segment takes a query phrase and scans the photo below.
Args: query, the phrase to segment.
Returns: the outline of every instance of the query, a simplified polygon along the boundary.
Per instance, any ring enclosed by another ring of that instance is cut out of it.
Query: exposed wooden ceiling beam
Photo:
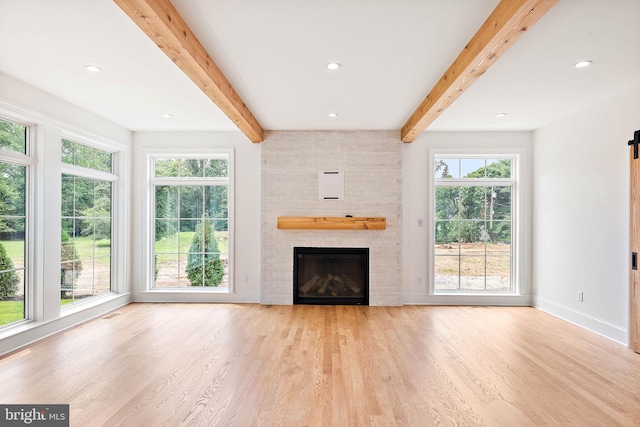
[[[263,142],[263,129],[232,86],[200,43],[169,0],[113,0],[165,53],[237,126],[252,142]]]
[[[411,142],[447,108],[465,90],[479,77],[536,22],[556,4],[559,0],[502,0],[476,33],[402,128],[401,133],[401,139],[405,142]]]

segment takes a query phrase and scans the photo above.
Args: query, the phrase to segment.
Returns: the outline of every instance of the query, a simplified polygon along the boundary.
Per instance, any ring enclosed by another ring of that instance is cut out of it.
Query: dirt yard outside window
[[[441,291],[508,291],[512,289],[511,282],[511,244],[487,244],[480,242],[478,243],[462,243],[440,244],[435,246],[435,291]]]

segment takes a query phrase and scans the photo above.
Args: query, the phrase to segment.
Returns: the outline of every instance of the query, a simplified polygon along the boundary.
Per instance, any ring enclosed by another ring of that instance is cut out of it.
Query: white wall
[[[61,136],[73,136],[107,149],[112,149],[118,152],[121,179],[116,184],[122,199],[120,204],[123,215],[116,231],[123,235],[128,231],[129,209],[127,205],[129,183],[128,178],[130,167],[128,152],[131,141],[131,132],[98,116],[6,75],[0,73],[0,113],[3,117],[31,125],[35,130],[35,156],[37,160],[36,171],[32,185],[35,195],[33,202],[32,232],[34,247],[31,275],[32,297],[33,304],[30,317],[32,321],[0,331],[0,355],[67,328],[103,314],[130,301],[128,273],[128,246],[113,257],[117,269],[112,286],[117,290],[118,294],[101,297],[60,309],[60,242],[61,168]]]
[[[534,257],[533,292],[535,306],[622,343],[628,344],[629,268],[629,149],[626,143],[640,127],[640,87],[536,131],[534,136]],[[584,302],[578,302],[578,291],[584,292]]]
[[[404,144],[403,211],[404,236],[403,253],[404,304],[445,304],[530,305],[530,292],[529,281],[531,269],[530,247],[531,237],[531,150],[532,132],[424,132],[412,144]],[[460,154],[480,154],[484,153],[503,154],[518,153],[521,159],[519,196],[520,195],[521,224],[520,237],[523,241],[522,263],[519,267],[520,290],[518,295],[428,295],[432,252],[428,245],[430,229],[430,209],[428,199],[429,187],[433,185],[432,176],[429,175],[429,150],[445,150]]]
[[[136,167],[134,172],[133,195],[132,271],[134,296],[135,301],[232,302],[257,302],[260,298],[260,156],[261,144],[252,144],[241,132],[135,132],[134,137],[134,163]],[[200,153],[206,153],[208,149],[233,149],[235,164],[235,229],[234,266],[235,288],[233,293],[212,292],[208,290],[170,291],[148,290],[148,241],[149,235],[145,219],[147,214],[147,190],[149,186],[145,165],[147,152],[170,151],[186,152],[194,150]]]

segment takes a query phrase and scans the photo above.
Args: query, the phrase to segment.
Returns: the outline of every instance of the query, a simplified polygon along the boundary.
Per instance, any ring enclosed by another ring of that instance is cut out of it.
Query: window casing
[[[515,155],[447,155],[436,153],[433,157],[433,211],[432,292],[436,294],[451,293],[518,293],[518,234],[517,173],[519,156]]]
[[[233,290],[233,223],[233,202],[232,198],[233,162],[231,151],[225,150],[212,153],[185,156],[171,155],[155,155],[150,157],[152,218],[151,233],[153,243],[150,260],[150,289],[197,290],[228,292]]]
[[[114,201],[114,183],[119,178],[112,173],[113,163],[113,154],[69,139],[62,139],[62,161],[61,262],[60,281],[61,305],[83,301],[88,298],[112,293],[113,262],[112,246],[113,226],[112,218]]]

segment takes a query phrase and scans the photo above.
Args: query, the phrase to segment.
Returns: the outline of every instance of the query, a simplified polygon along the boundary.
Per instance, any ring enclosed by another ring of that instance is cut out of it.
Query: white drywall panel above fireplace
[[[368,247],[370,251],[370,305],[402,305],[402,169],[403,145],[399,140],[397,131],[274,131],[268,133],[261,146],[261,303],[266,304],[293,304],[293,247]],[[306,216],[369,216],[386,217],[387,225],[386,230],[277,230],[277,216]],[[324,170],[344,170],[344,200],[318,200],[318,172]]]

